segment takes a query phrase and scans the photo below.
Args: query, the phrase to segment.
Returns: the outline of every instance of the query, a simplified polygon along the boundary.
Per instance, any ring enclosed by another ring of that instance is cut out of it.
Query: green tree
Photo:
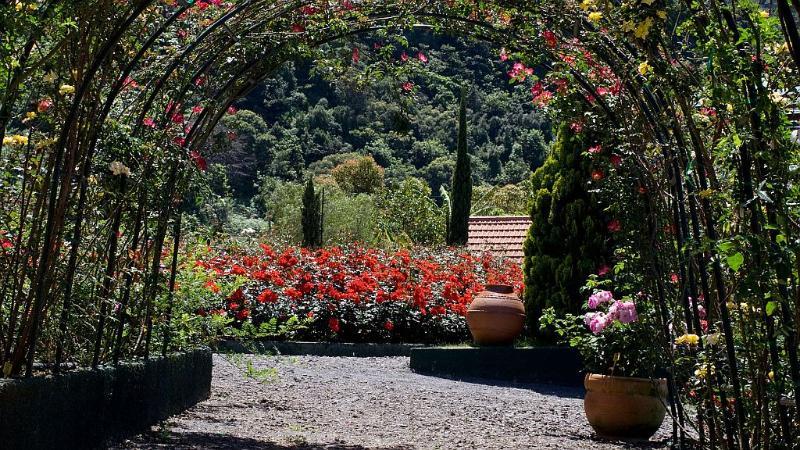
[[[457,153],[456,164],[451,186],[451,203],[450,214],[447,225],[447,244],[452,245],[466,245],[468,237],[468,225],[472,194],[472,181],[470,157],[467,151],[466,106],[467,89],[462,86],[459,110]]]
[[[308,247],[318,247],[322,245],[322,203],[321,194],[315,192],[313,178],[309,176],[305,189],[303,199],[302,217],[303,239],[303,246]]]
[[[567,124],[562,124],[552,150],[542,167],[536,170],[531,179],[533,196],[531,213],[532,223],[524,247],[525,302],[531,330],[538,330],[538,320],[543,309],[552,307],[559,313],[579,313],[584,302],[580,290],[589,275],[596,272],[608,258],[608,249],[605,241],[606,233],[601,207],[587,188],[591,170],[591,161],[581,155],[586,146],[581,138],[572,132]]]
[[[347,192],[355,194],[371,194],[383,187],[384,177],[384,169],[378,165],[371,156],[364,156],[348,160],[337,166],[332,171],[332,175],[341,189]]]
[[[407,178],[398,186],[386,189],[377,195],[375,200],[378,210],[377,227],[382,237],[388,241],[402,245],[417,244],[429,245],[442,243],[445,229],[446,214],[431,197],[431,190],[424,181],[416,178]]]

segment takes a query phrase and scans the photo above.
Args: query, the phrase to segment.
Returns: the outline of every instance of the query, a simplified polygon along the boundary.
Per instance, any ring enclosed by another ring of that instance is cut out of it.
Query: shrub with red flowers
[[[314,251],[289,247],[279,251],[261,243],[258,252],[236,249],[214,250],[206,248],[194,253],[194,270],[185,271],[181,288],[184,295],[195,296],[200,289],[203,304],[198,307],[198,314],[225,316],[230,322],[232,334],[277,335],[284,325],[294,325],[281,338],[304,340],[331,340],[353,342],[461,342],[469,339],[465,318],[467,308],[475,295],[488,283],[512,284],[519,292],[522,288],[522,274],[518,265],[494,257],[489,253],[477,255],[454,249],[429,249],[389,251],[366,248],[356,245],[324,248]]]

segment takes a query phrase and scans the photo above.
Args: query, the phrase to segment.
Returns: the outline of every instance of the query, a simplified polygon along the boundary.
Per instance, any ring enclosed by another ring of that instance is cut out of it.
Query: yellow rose
[[[720,333],[714,333],[704,336],[704,338],[706,343],[711,346],[717,345],[719,341],[720,337]]]
[[[28,137],[21,135],[12,135],[10,136],[5,136],[3,139],[3,145],[14,146],[22,146],[28,144]]]
[[[626,20],[622,25],[622,30],[625,32],[630,32],[634,31],[635,27],[636,27],[632,20]]]
[[[648,17],[637,26],[634,32],[635,37],[640,38],[638,39],[643,39],[647,37],[650,31],[650,29],[653,24],[653,17]]]
[[[596,12],[591,12],[588,16],[588,20],[594,23],[595,23],[599,22],[602,18],[602,13],[598,12],[594,11]]]
[[[704,364],[700,366],[696,369],[694,373],[696,377],[701,379],[706,378],[709,374],[714,374],[714,370],[713,365],[709,371],[709,366]]]
[[[652,68],[647,61],[640,63],[638,67],[638,71],[642,76],[646,76],[649,74],[648,73],[652,72]]]
[[[595,0],[583,0],[580,6],[581,10],[587,11],[595,6]]]
[[[686,345],[693,346],[698,344],[700,339],[698,335],[694,334],[685,334],[675,339],[675,345]]]
[[[75,86],[65,84],[60,87],[59,92],[62,96],[72,94],[75,92]]]

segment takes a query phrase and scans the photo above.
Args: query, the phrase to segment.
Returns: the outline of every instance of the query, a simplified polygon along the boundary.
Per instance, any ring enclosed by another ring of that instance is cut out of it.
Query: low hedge
[[[139,433],[151,426],[208,398],[210,394],[212,367],[212,354],[207,348],[190,352],[170,355],[166,357],[120,364],[118,367],[105,367],[94,370],[80,370],[53,377],[35,377],[26,379],[0,380],[0,447],[11,449],[76,449],[99,448],[111,439],[119,439]]]

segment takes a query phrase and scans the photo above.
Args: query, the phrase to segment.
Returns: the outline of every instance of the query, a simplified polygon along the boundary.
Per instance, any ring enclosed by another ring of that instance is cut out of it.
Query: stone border
[[[252,340],[246,341],[234,339],[223,339],[216,344],[215,351],[223,352],[292,355],[302,355],[344,357],[379,357],[410,356],[412,349],[428,347],[423,344],[379,343],[352,343],[318,342],[277,341],[265,340]]]
[[[95,370],[83,369],[57,376],[37,377],[25,379],[0,380],[0,447],[11,449],[86,449],[102,447],[107,441],[127,437],[144,431],[149,427],[210,397],[212,366],[212,353],[208,348],[149,360],[124,363],[116,367],[105,367]]]
[[[416,348],[411,350],[410,368],[415,372],[423,374],[457,379],[480,378],[515,383],[549,384],[567,386],[582,386],[584,373],[581,357],[575,349],[564,347],[531,347],[525,348],[503,347],[480,347],[476,348],[462,347],[437,347],[433,348]]]

